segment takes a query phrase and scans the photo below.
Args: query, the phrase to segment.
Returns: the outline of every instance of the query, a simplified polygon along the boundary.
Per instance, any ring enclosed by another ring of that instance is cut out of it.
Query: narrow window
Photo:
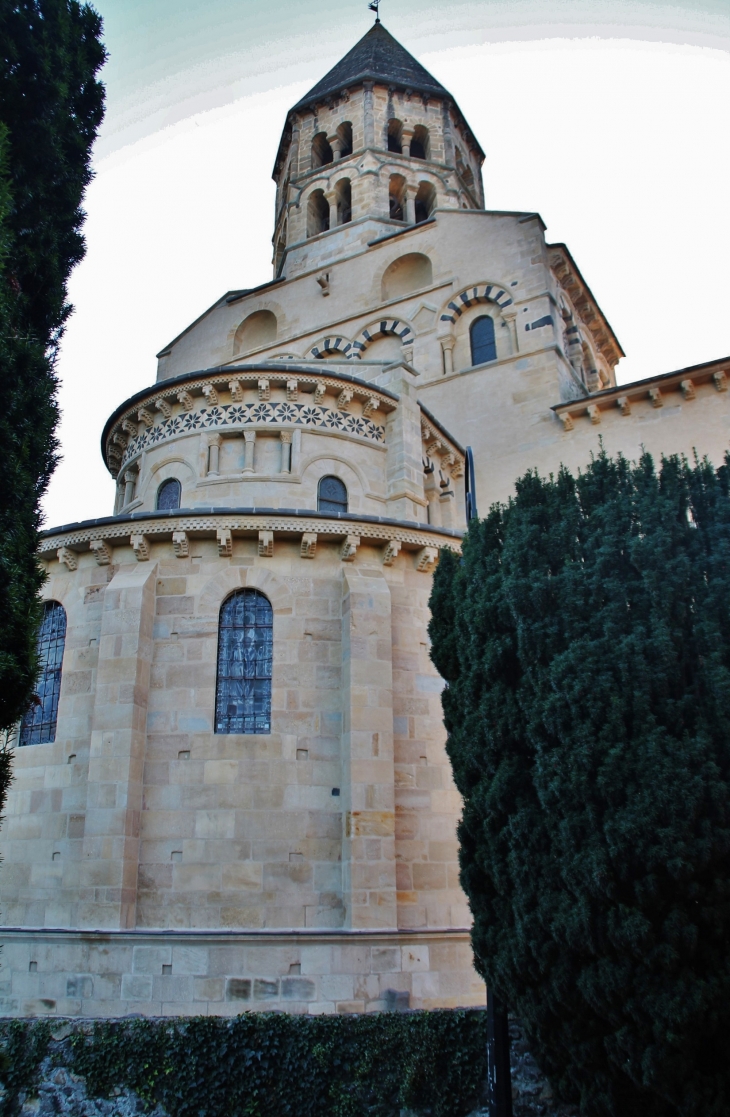
[[[352,154],[353,147],[352,126],[351,122],[343,122],[337,129],[337,134],[341,142],[340,159],[345,158]]]
[[[389,184],[389,215],[391,219],[405,221],[405,189],[406,185],[404,177],[398,174],[390,175]]]
[[[163,482],[160,486],[157,492],[156,506],[157,510],[174,510],[180,508],[181,498],[181,486],[179,481],[175,479],[170,479]]]
[[[495,360],[497,356],[496,350],[494,322],[490,316],[484,315],[474,320],[470,329],[470,336],[472,365],[475,365]]]
[[[387,143],[387,147],[388,151],[396,153],[402,153],[402,123],[396,119],[391,119],[388,124]]]
[[[21,724],[19,745],[23,746],[39,743],[50,743],[55,740],[66,629],[66,614],[60,603],[51,601],[45,603],[37,644],[40,666],[40,673],[33,703],[25,715]]]
[[[436,205],[436,192],[434,187],[428,182],[421,182],[418,189],[415,200],[415,213],[416,223],[427,220],[431,215]]]
[[[415,127],[410,149],[411,157],[423,160],[429,159],[429,130],[425,127],[420,125]]]
[[[271,732],[271,694],[273,639],[273,612],[271,604],[264,595],[254,589],[244,589],[236,592],[223,603],[220,613],[216,693],[215,732],[222,734],[254,734]]]
[[[328,143],[326,133],[321,132],[314,136],[312,143],[312,168],[316,168],[322,166],[327,165],[333,162],[333,153],[330,144]]]
[[[311,237],[328,230],[330,226],[330,214],[329,205],[322,190],[318,189],[312,192],[308,200],[307,223],[307,236]]]
[[[348,499],[346,486],[340,479],[334,476],[326,476],[320,479],[318,487],[318,512],[340,513],[348,511]]]
[[[337,201],[338,225],[343,225],[349,223],[352,218],[352,209],[351,184],[349,179],[344,179],[337,183],[336,189]]]

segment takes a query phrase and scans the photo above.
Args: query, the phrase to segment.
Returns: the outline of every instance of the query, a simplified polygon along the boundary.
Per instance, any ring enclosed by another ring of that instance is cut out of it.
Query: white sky
[[[403,27],[388,25],[455,96],[487,155],[484,173],[488,208],[539,211],[547,224],[549,240],[566,242],[629,356],[617,368],[623,382],[730,354],[730,249],[728,123],[730,100],[730,52],[716,47],[688,44],[591,37],[520,40],[487,41],[418,52]],[[351,27],[332,55],[328,43],[294,72],[290,42],[282,42],[279,65],[276,40],[265,43],[269,67],[253,93],[240,96],[240,83],[212,83],[206,78],[222,56],[197,69],[194,63],[142,96],[114,99],[116,86],[110,82],[108,122],[97,149],[96,176],[86,196],[88,254],[71,278],[70,297],[76,309],[68,328],[60,360],[63,458],[45,501],[47,526],[112,514],[114,487],[100,457],[99,440],[105,419],[122,400],[155,381],[155,353],[227,289],[252,286],[270,279],[273,185],[270,174],[286,111],[362,34],[367,25]],[[187,88],[191,100],[180,108]]]

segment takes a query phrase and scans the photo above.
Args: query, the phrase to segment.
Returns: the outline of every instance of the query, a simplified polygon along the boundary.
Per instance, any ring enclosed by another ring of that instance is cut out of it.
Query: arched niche
[[[275,342],[277,335],[277,320],[275,314],[268,310],[259,310],[248,316],[239,326],[235,334],[234,347],[234,354],[245,353],[258,349]]]
[[[392,262],[385,271],[382,278],[381,292],[383,301],[388,301],[405,295],[411,292],[431,285],[433,280],[433,270],[430,258],[422,253],[408,253]]]

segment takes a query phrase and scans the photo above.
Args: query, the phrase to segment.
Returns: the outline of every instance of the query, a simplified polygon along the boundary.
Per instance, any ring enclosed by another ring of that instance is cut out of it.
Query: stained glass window
[[[348,511],[348,501],[347,490],[343,482],[335,476],[326,476],[320,479],[318,489],[318,511],[339,513]]]
[[[169,479],[162,483],[157,493],[157,497],[156,506],[158,510],[172,510],[180,508],[181,496],[181,486],[179,481],[175,479]]]
[[[216,697],[215,733],[271,733],[271,693],[273,638],[273,612],[271,604],[264,595],[254,589],[243,589],[235,593],[224,602],[220,612]]]
[[[38,637],[38,651],[41,668],[34,701],[26,713],[21,724],[19,745],[23,746],[39,743],[49,743],[55,740],[66,629],[66,615],[62,606],[57,602],[50,601],[45,603],[42,621]]]
[[[472,365],[476,365],[497,359],[496,348],[494,322],[490,316],[486,315],[476,318],[471,326],[470,332]]]

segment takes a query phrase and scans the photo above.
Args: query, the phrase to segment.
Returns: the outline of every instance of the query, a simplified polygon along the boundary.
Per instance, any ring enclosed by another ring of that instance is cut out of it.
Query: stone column
[[[329,144],[333,153],[333,158],[335,162],[341,160],[344,143],[341,137],[337,133],[327,138]]]
[[[284,430],[280,432],[281,450],[281,462],[280,473],[290,474],[291,470],[292,432]]]
[[[411,144],[413,136],[413,130],[403,129],[401,134],[402,154],[407,157],[410,157],[411,151]]]
[[[255,463],[254,459],[255,451],[256,431],[244,431],[245,451],[243,473],[255,473]]]
[[[143,562],[121,568],[106,588],[102,615],[96,688],[90,744],[83,857],[80,865],[78,926],[89,929],[123,929],[135,926],[137,879],[146,738],[146,726],[152,654],[157,564]]]
[[[347,909],[347,927],[395,929],[397,920],[395,846],[391,596],[384,574],[376,569],[360,570],[356,565],[343,566],[342,639],[343,745],[343,807],[346,819],[343,846],[343,891]]]
[[[338,212],[337,195],[335,191],[326,191],[324,195],[329,205],[329,228],[334,230],[338,225]]]
[[[135,493],[136,475],[134,471],[129,471],[124,474],[124,482],[125,486],[124,491],[124,506],[128,505],[134,498]]]
[[[211,434],[208,437],[209,450],[208,448],[208,468],[207,472],[209,476],[219,476],[219,462],[220,448],[222,439],[220,434]]]
[[[415,188],[408,184],[404,187],[405,219],[408,224],[416,225],[415,197]]]
[[[503,319],[507,322],[514,353],[519,353],[519,342],[516,322],[517,316],[517,312],[514,310],[503,311]]]
[[[455,345],[455,338],[449,335],[440,339],[443,355],[443,366],[444,374],[448,375],[454,372],[453,352]]]
[[[375,146],[375,126],[373,106],[373,82],[367,80],[363,85],[364,142],[365,148],[371,148]]]

